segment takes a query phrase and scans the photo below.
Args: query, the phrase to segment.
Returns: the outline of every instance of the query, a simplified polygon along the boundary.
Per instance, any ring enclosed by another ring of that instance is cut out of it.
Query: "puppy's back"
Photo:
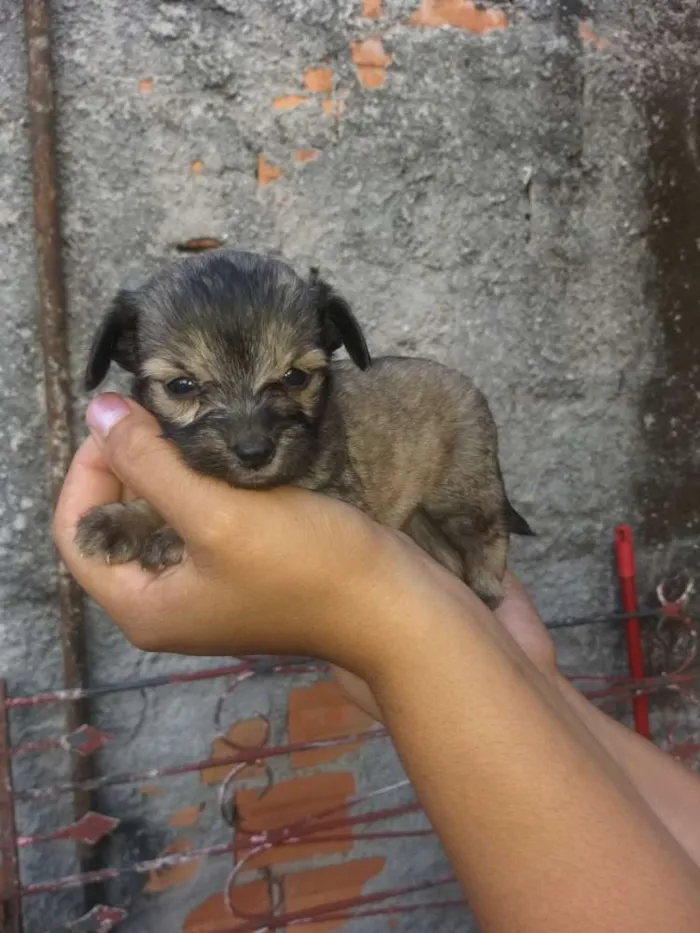
[[[487,498],[495,510],[500,508],[501,488],[495,425],[485,398],[468,377],[433,361],[416,358],[384,357],[375,360],[372,367],[363,373],[344,361],[333,365],[334,392],[344,421],[350,458],[363,486],[363,491],[369,511],[386,524],[400,528],[418,503],[444,498],[446,506],[463,497]]]

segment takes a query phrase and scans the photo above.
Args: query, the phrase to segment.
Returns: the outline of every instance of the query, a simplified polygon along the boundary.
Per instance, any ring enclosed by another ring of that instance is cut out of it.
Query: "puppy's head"
[[[305,282],[288,266],[276,260],[242,252],[222,250],[191,258],[164,269],[139,289],[119,292],[95,336],[85,375],[86,390],[94,389],[103,381],[113,361],[134,375],[134,396],[160,420],[165,435],[178,445],[190,467],[240,486],[261,487],[283,484],[302,478],[313,462],[329,389],[329,359],[342,344],[360,369],[370,366],[370,356],[361,330],[347,303],[314,274]]]

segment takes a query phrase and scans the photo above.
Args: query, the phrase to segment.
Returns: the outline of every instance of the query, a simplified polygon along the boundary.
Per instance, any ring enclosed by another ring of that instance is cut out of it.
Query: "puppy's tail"
[[[523,518],[506,497],[505,504],[506,519],[509,533],[522,536],[536,536],[536,532],[531,527],[527,521]]]

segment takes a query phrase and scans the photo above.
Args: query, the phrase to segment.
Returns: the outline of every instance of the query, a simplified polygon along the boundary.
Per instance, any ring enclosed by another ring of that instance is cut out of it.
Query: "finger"
[[[241,490],[236,493],[231,489],[188,468],[174,447],[164,439],[157,421],[140,406],[113,395],[105,395],[95,400],[88,409],[87,420],[98,439],[104,459],[125,485],[139,496],[149,501],[159,514],[190,544],[200,541],[208,531],[212,514],[212,495],[227,495],[226,512],[229,519],[237,500],[242,503],[248,494]]]
[[[510,628],[511,623],[522,624],[523,619],[530,621],[535,621],[540,625],[542,624],[538,612],[531,600],[527,591],[519,579],[508,570],[504,579],[505,589],[505,597],[494,613],[501,623]]]
[[[80,447],[71,464],[64,483],[54,515],[53,527],[54,539],[60,548],[73,540],[79,519],[92,508],[120,500],[122,496],[122,483],[110,468],[93,438],[87,438]]]

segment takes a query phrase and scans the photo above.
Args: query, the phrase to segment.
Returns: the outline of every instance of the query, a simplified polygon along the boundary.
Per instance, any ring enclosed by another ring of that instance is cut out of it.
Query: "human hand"
[[[434,581],[446,574],[406,538],[379,527],[358,510],[328,497],[293,488],[264,491],[240,490],[194,472],[184,465],[174,447],[162,438],[156,421],[136,404],[111,394],[93,400],[87,412],[92,435],[80,448],[69,471],[55,515],[54,537],[65,563],[80,585],[103,607],[132,643],[145,650],[207,655],[241,655],[257,653],[310,654],[366,675],[386,653],[396,636],[395,626],[411,615],[406,602],[438,605],[444,588]],[[186,542],[185,561],[156,576],[136,563],[109,565],[98,558],[83,558],[74,541],[77,522],[90,508],[123,499],[125,488],[148,501]]]
[[[536,667],[546,676],[558,675],[555,644],[541,619],[524,586],[515,575],[507,571],[505,581],[505,593],[504,600],[494,613],[495,617]],[[361,677],[335,666],[333,672],[346,699],[379,721],[382,719],[381,710],[370,687]]]

